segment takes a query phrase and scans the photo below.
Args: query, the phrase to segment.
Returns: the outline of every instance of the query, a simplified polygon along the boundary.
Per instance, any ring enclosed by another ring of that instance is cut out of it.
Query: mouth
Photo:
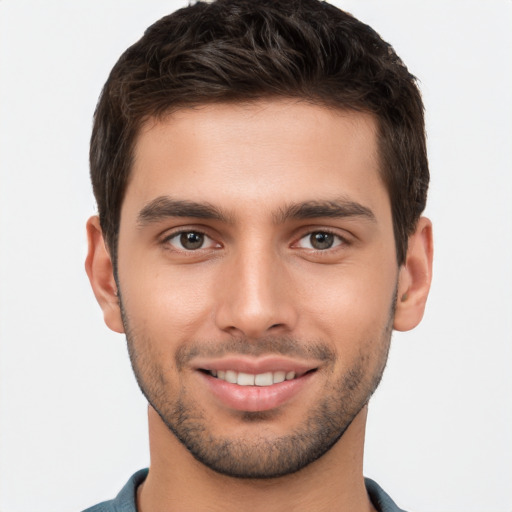
[[[278,356],[268,356],[257,358],[242,356],[232,355],[213,359],[194,360],[194,368],[202,383],[214,399],[212,403],[216,403],[224,408],[240,411],[264,411],[269,410],[292,403],[298,403],[299,397],[305,397],[304,393],[311,394],[313,388],[311,384],[316,381],[316,376],[321,369],[322,365],[320,361],[304,361]]]
[[[231,384],[235,384],[239,386],[250,386],[267,387],[287,381],[291,381],[299,378],[305,375],[316,371],[316,367],[310,370],[299,372],[301,371],[285,370],[269,371],[257,374],[238,371],[231,369],[226,370],[214,369],[209,370],[201,369],[201,371],[215,378]]]

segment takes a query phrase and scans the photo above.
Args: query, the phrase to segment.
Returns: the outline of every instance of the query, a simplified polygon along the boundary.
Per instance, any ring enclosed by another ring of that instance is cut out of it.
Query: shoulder
[[[137,488],[145,479],[148,473],[148,469],[142,469],[134,474],[115,498],[98,504],[86,509],[82,512],[137,512],[136,505],[136,492]]]
[[[398,507],[387,493],[374,481],[368,478],[365,478],[365,483],[368,494],[373,505],[378,512],[405,512],[404,510]]]

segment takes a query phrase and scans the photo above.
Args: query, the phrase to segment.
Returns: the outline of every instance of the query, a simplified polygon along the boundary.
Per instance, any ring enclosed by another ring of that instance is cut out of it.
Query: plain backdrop
[[[132,377],[123,337],[107,330],[82,268],[86,251],[85,220],[96,211],[88,179],[88,144],[94,107],[107,74],[123,50],[136,40],[151,22],[181,6],[185,2],[129,0],[0,0],[0,512],[61,512],[81,509],[114,496],[132,473],[148,464],[146,405]],[[389,363],[381,386],[370,405],[364,473],[378,481],[404,509],[421,512],[510,512],[512,508],[512,6],[511,0],[412,1],[408,0],[342,0],[334,2],[374,27],[393,46],[419,80],[426,107],[432,181],[427,215],[434,221],[436,245],[434,282],[424,321],[415,331],[394,336]]]

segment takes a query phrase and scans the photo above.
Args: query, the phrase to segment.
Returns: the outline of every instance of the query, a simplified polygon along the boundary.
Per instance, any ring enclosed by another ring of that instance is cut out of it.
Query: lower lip
[[[311,372],[297,378],[268,386],[242,386],[230,383],[207,374],[201,373],[209,388],[213,395],[218,399],[226,406],[234,410],[249,412],[267,411],[279,407],[294,398],[303,388],[312,377],[315,372]]]

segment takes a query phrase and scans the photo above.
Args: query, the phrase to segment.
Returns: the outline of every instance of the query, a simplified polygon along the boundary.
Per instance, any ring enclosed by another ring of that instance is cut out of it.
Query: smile
[[[234,354],[215,358],[195,358],[193,362],[193,369],[212,398],[213,402],[224,408],[240,411],[251,412],[271,410],[289,403],[297,402],[299,396],[307,390],[311,392],[312,388],[311,384],[317,381],[317,377],[321,372],[322,362],[315,360],[302,360],[276,355],[261,356],[257,358]]]
[[[233,410],[252,412],[274,409],[289,402],[300,393],[317,373],[318,368],[299,370],[286,369],[261,371],[252,373],[245,371],[237,371],[233,369],[203,369],[197,373],[203,376],[203,382],[212,394],[223,406]]]
[[[238,372],[234,370],[212,370],[207,372],[214,377],[232,384],[236,384],[240,386],[257,386],[264,387],[295,379],[297,375],[295,371],[286,371],[282,370],[276,371],[271,371],[262,373],[254,374],[242,372]]]

